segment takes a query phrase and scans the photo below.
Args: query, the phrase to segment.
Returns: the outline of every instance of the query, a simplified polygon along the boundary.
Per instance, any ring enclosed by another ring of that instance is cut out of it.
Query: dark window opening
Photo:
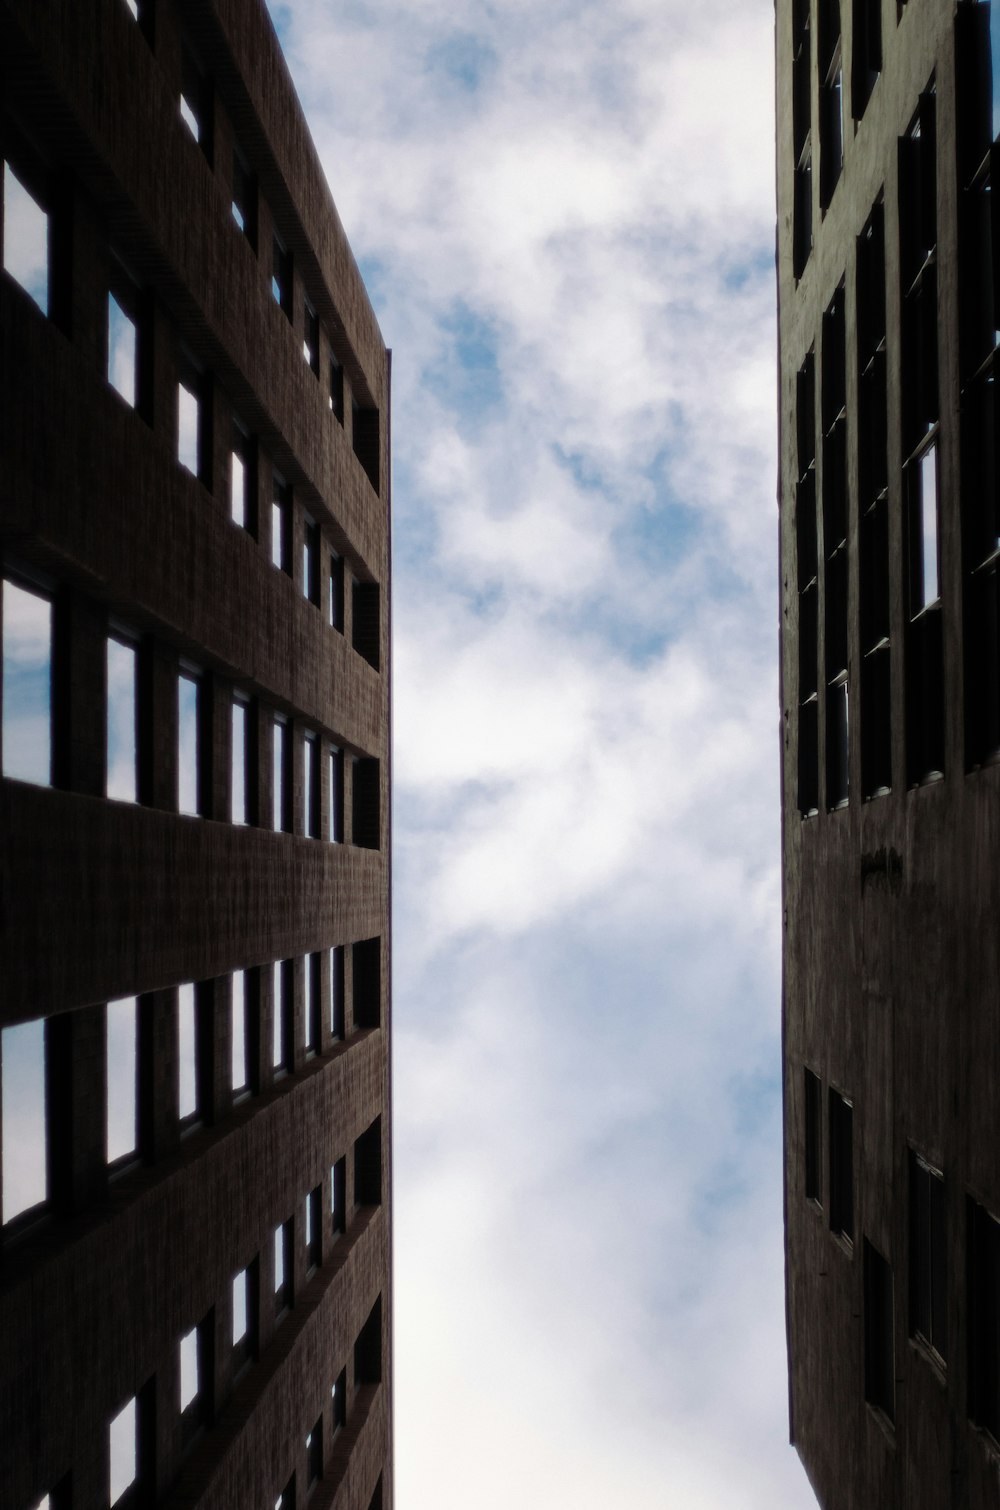
[[[853,29],[852,110],[854,120],[861,120],[882,67],[881,0],[854,0]]]
[[[186,45],[182,48],[182,67],[179,106],[181,118],[208,162],[212,163],[212,91],[210,81]]]
[[[271,290],[273,297],[291,323],[293,317],[293,285],[292,256],[281,239],[275,232],[272,242],[272,257]]]
[[[318,737],[314,733],[306,732],[303,739],[303,830],[306,837],[318,839],[320,835],[321,818],[320,745]]]
[[[364,582],[354,579],[352,589],[352,646],[377,671],[380,667],[380,597],[379,584],[372,582]]]
[[[328,751],[328,825],[327,838],[330,843],[339,843],[343,841],[343,751],[332,745]]]
[[[275,961],[272,968],[272,1068],[276,1077],[290,1070],[293,1064],[294,1040],[294,981],[293,960]]]
[[[320,324],[318,314],[307,297],[304,302],[304,322],[303,355],[307,364],[318,378],[320,370]]]
[[[352,763],[352,842],[355,846],[376,849],[380,848],[380,762],[373,758],[355,758]]]
[[[331,1231],[334,1236],[342,1234],[346,1229],[346,1158],[341,1158],[330,1168]]]
[[[338,1376],[331,1388],[331,1392],[333,1423],[333,1432],[334,1436],[346,1424],[347,1412],[347,1381],[346,1368]]]
[[[305,1228],[304,1235],[307,1271],[315,1269],[321,1262],[322,1214],[322,1189],[319,1185],[307,1195],[305,1203]]]
[[[793,234],[793,269],[796,279],[801,278],[811,251],[813,238],[812,171],[811,156],[807,142],[802,159],[796,168],[794,181]]]
[[[234,148],[232,170],[232,189],[231,210],[234,221],[252,247],[256,250],[257,234],[257,190],[255,177],[238,148]]]
[[[382,1302],[379,1296],[355,1343],[354,1350],[354,1377],[356,1386],[375,1385],[381,1383],[382,1373]]]
[[[361,407],[355,401],[352,405],[352,442],[354,451],[364,470],[376,494],[380,493],[380,434],[379,411],[372,407]]]
[[[831,1089],[828,1102],[829,1144],[829,1220],[831,1230],[853,1242],[854,1228],[853,1159],[853,1108],[850,1102]]]
[[[818,528],[816,498],[816,424],[814,355],[810,352],[797,377],[796,409],[797,465],[798,476],[795,511],[798,614],[798,804],[802,816],[810,816],[818,810],[817,725],[818,677]]]
[[[352,945],[353,1005],[354,1028],[359,1029],[379,1028],[381,1020],[381,939],[377,937],[358,942]]]
[[[303,549],[303,593],[307,600],[318,607],[320,603],[320,556],[321,540],[319,526],[306,515],[304,522]]]
[[[820,198],[822,208],[826,209],[829,205],[843,169],[844,136],[843,72],[838,48],[830,73],[820,89]]]
[[[273,480],[271,519],[271,559],[274,566],[288,575],[292,575],[292,488],[275,473]]]
[[[1000,1441],[1000,1226],[994,1217],[970,1198],[967,1203],[968,1243],[967,1253],[968,1317],[968,1395],[970,1419]]]
[[[330,972],[329,991],[329,1024],[331,1037],[337,1041],[344,1037],[345,958],[344,945],[339,945],[331,948],[329,952],[329,968]]]
[[[822,1096],[820,1079],[808,1069],[804,1069],[804,1172],[805,1196],[822,1205]]]
[[[329,368],[329,378],[330,382],[328,402],[330,411],[341,425],[344,421],[344,376],[342,364],[331,354]]]
[[[341,632],[343,631],[344,594],[344,559],[331,551],[329,559],[328,602],[328,622],[331,627]]]
[[[823,317],[822,390],[823,438],[823,487],[822,492],[825,634],[823,654],[826,704],[826,805],[829,810],[845,807],[849,800],[849,655],[848,614],[849,592],[848,543],[848,497],[846,451],[846,344],[845,291],[841,285]]]
[[[862,792],[865,800],[888,793],[891,788],[891,664],[889,604],[890,586],[888,518],[888,466],[884,212],[881,202],[876,204],[857,244],[858,372],[858,456],[861,722],[860,729]]]
[[[304,967],[306,1048],[308,1053],[315,1054],[319,1052],[321,1044],[322,1009],[321,1004],[321,969],[322,959],[318,951],[305,956]]]
[[[354,1143],[354,1175],[355,1203],[358,1207],[379,1205],[382,1200],[382,1171],[381,1120],[379,1116],[371,1125]]]
[[[310,1489],[319,1482],[323,1474],[323,1421],[321,1417],[316,1423],[306,1439],[307,1485]]]
[[[947,1357],[947,1288],[946,1279],[947,1220],[944,1178],[912,1151],[909,1157],[910,1223],[909,1325],[911,1334],[921,1337],[943,1362]]]
[[[891,1423],[894,1419],[893,1277],[890,1265],[866,1238],[864,1242],[864,1368],[866,1401],[881,1412]]]

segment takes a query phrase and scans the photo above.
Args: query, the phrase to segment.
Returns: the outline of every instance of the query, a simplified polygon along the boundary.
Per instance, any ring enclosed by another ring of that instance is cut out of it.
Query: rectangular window
[[[862,117],[882,67],[881,0],[854,0],[853,54],[852,90],[854,119],[858,121]]]
[[[290,322],[293,316],[292,297],[292,257],[280,237],[275,232],[272,243],[272,265],[271,286],[272,296],[284,312]]]
[[[272,1066],[276,1072],[289,1070],[292,1060],[292,1001],[290,961],[276,961],[273,966]]]
[[[256,184],[253,174],[238,148],[234,148],[233,155],[232,197],[231,206],[233,219],[252,247],[256,247]]]
[[[822,496],[825,616],[824,673],[826,688],[826,807],[831,810],[846,806],[849,799],[849,699],[848,676],[849,653],[848,616],[849,588],[846,387],[846,336],[845,289],[841,285],[823,316],[822,368],[823,477]]]
[[[320,838],[320,742],[315,734],[306,732],[303,741],[303,825],[305,836],[312,838]]]
[[[244,1269],[235,1275],[232,1282],[232,1339],[234,1347],[247,1339],[249,1332],[249,1298],[248,1271]]]
[[[329,954],[330,979],[329,986],[329,1023],[331,1036],[335,1041],[344,1038],[344,983],[345,979],[344,966],[344,946],[338,945],[330,949]]]
[[[853,1109],[851,1103],[831,1088],[829,1095],[828,1109],[830,1150],[830,1204],[829,1217],[831,1230],[848,1240],[853,1241]]]
[[[118,1504],[136,1481],[138,1468],[138,1423],[137,1400],[132,1396],[110,1422],[108,1432],[109,1502],[112,1507]]]
[[[199,1095],[197,1009],[196,990],[193,984],[187,983],[178,987],[177,995],[178,1047],[178,1114],[183,1124],[197,1119],[199,1109]]]
[[[248,734],[249,709],[244,699],[234,695],[231,706],[231,821],[238,825],[245,825],[250,821],[249,802],[249,786],[247,778]]]
[[[109,798],[135,803],[138,795],[137,673],[138,659],[135,644],[110,635],[107,644],[106,794]]]
[[[272,777],[273,827],[276,832],[290,831],[290,785],[291,781],[290,740],[289,724],[282,718],[275,714],[272,732],[273,766]]]
[[[343,633],[343,612],[344,570],[343,558],[331,551],[329,559],[328,606],[328,624],[335,629]]]
[[[354,943],[352,947],[353,1002],[354,1029],[372,1029],[380,1026],[381,993],[380,989],[381,939],[377,937]]]
[[[793,261],[794,274],[797,279],[801,277],[809,257],[813,240],[813,187],[811,154],[807,143],[802,160],[796,168],[794,180]]]
[[[865,800],[888,793],[891,788],[891,673],[889,630],[888,448],[884,213],[881,201],[875,205],[857,244],[858,461],[859,541],[861,658],[861,772]]]
[[[37,1020],[2,1029],[0,1033],[0,1089],[2,1173],[3,1223],[48,1200],[48,1162],[45,1021]]]
[[[806,1068],[804,1074],[805,1102],[804,1113],[805,1155],[805,1193],[807,1198],[822,1204],[822,1106],[821,1083],[818,1077]]]
[[[342,1158],[330,1167],[331,1231],[335,1236],[346,1231],[346,1159]]]
[[[292,1222],[288,1221],[274,1229],[274,1290],[276,1314],[280,1314],[292,1304],[292,1277],[293,1271]]]
[[[379,1116],[354,1143],[354,1179],[355,1203],[359,1206],[378,1206],[382,1200],[382,1170],[381,1119]]]
[[[201,684],[197,674],[181,671],[178,675],[178,744],[177,749],[178,811],[183,814],[198,815],[202,812],[201,745]]]
[[[331,354],[329,368],[330,389],[329,394],[329,409],[341,425],[344,421],[344,380],[343,367],[336,357]]]
[[[43,785],[51,784],[52,746],[52,662],[53,616],[52,603],[46,596],[3,579],[3,775]]]
[[[304,327],[303,356],[309,367],[318,378],[320,370],[320,329],[319,316],[307,297],[304,302]]]
[[[843,168],[844,118],[843,95],[843,72],[838,48],[837,58],[820,91],[820,180],[821,205],[825,210],[829,205]]]
[[[382,1337],[381,1296],[379,1296],[355,1343],[354,1352],[354,1371],[356,1386],[377,1385],[382,1381]]]
[[[908,469],[908,533],[910,580],[910,611],[913,616],[936,604],[939,597],[938,570],[938,526],[937,447],[933,443],[921,455],[916,463]]]
[[[305,1020],[307,1053],[314,1054],[319,1053],[321,1042],[321,1003],[320,990],[321,958],[320,953],[313,953],[306,956],[304,962]]]
[[[181,87],[179,101],[180,116],[194,140],[200,147],[207,160],[211,161],[211,126],[212,98],[208,79],[186,45],[182,49]]]
[[[180,1338],[178,1346],[179,1402],[180,1413],[185,1412],[197,1402],[202,1386],[198,1328],[196,1327]]]
[[[869,1404],[880,1410],[891,1423],[894,1419],[893,1277],[890,1265],[866,1238],[864,1242],[864,1349],[865,1397]]]
[[[303,593],[307,600],[318,607],[320,602],[320,530],[315,522],[306,516],[304,523],[303,550]]]
[[[244,970],[237,970],[232,976],[231,1063],[231,1086],[234,1097],[247,1090],[249,1082],[249,1064],[247,1022],[246,979]]]
[[[134,306],[127,306],[119,290],[118,294],[109,290],[107,304],[107,379],[109,384],[130,407],[136,408],[138,395],[138,325],[133,313]]]
[[[375,407],[363,406],[352,400],[352,443],[354,451],[377,496],[380,483],[380,429],[379,412]]]
[[[8,162],[3,163],[3,268],[35,302],[44,315],[50,311],[50,218],[40,199],[26,185]]]
[[[306,1439],[307,1483],[310,1488],[321,1480],[323,1469],[323,1422],[321,1417],[316,1423]]]
[[[232,522],[244,529],[252,530],[252,502],[255,490],[252,441],[249,435],[238,422],[234,421],[232,443],[230,455],[230,509]]]
[[[275,1501],[275,1510],[295,1510],[295,1476],[293,1474],[287,1485]]]
[[[1000,1441],[1000,1225],[992,1215],[970,1198],[967,1203],[968,1227],[968,1394],[970,1419]]]
[[[328,841],[332,843],[341,843],[343,838],[343,753],[339,748],[331,746],[328,752],[329,807],[328,812]]]
[[[380,596],[378,583],[364,582],[354,579],[352,589],[352,644],[354,649],[378,671],[380,663]]]
[[[347,1388],[346,1369],[341,1371],[331,1388],[331,1393],[334,1436],[346,1424]]]
[[[352,843],[357,846],[375,849],[380,848],[380,763],[377,759],[356,757],[352,762]]]
[[[911,1335],[919,1336],[943,1362],[947,1356],[947,1219],[944,1179],[911,1150],[909,1157],[910,1227],[910,1246],[909,1327]]]
[[[305,1243],[307,1268],[314,1268],[319,1265],[321,1256],[322,1200],[322,1186],[316,1188],[307,1195],[305,1203]]]
[[[272,565],[291,576],[292,560],[291,544],[292,522],[291,488],[275,473],[273,484],[271,519],[271,553]]]
[[[137,999],[133,996],[108,1003],[106,1011],[106,1157],[109,1164],[128,1158],[136,1153],[138,1142],[137,1088],[138,1084],[138,1022]]]

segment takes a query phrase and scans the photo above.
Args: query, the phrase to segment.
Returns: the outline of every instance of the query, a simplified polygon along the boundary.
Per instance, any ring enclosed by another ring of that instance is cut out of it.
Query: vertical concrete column
[[[105,1011],[102,1005],[51,1016],[46,1023],[48,1099],[50,1134],[50,1176],[51,1198],[56,1209],[65,1214],[77,1213],[102,1196],[106,1184],[105,1133],[106,1075],[105,1056]]]
[[[56,605],[53,674],[54,739],[53,758],[54,781],[58,787],[92,796],[105,795],[106,747],[106,623],[102,609],[70,588],[61,592]]]

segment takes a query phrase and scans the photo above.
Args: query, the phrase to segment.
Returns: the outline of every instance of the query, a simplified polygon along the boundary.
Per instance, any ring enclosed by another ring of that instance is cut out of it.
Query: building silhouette
[[[997,219],[999,7],[971,0],[779,0],[777,11],[783,787],[786,1257],[791,1434],[823,1507],[935,1510],[996,1506],[1000,1489],[1000,936],[1000,657],[998,653],[997,328],[1000,323],[1000,223]]]
[[[389,1169],[389,361],[262,0],[0,0],[0,247],[0,521],[3,707],[0,795],[0,1504],[7,1510],[102,1510],[140,1506],[368,1510],[392,1506]]]

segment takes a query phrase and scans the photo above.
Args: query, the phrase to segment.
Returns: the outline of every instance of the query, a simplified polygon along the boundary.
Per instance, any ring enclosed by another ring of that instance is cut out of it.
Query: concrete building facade
[[[157,1504],[232,1510],[387,1510],[392,1505],[389,1024],[389,360],[262,0],[0,0],[0,261],[0,554],[2,558],[3,708],[0,795],[0,1504],[12,1510],[96,1510]]]
[[[780,384],[781,692],[783,751],[785,1201],[791,1433],[824,1510],[983,1510],[1000,1502],[1000,935],[1000,686],[998,640],[997,348],[1000,313],[997,126],[1000,16],[979,0],[777,0]]]

